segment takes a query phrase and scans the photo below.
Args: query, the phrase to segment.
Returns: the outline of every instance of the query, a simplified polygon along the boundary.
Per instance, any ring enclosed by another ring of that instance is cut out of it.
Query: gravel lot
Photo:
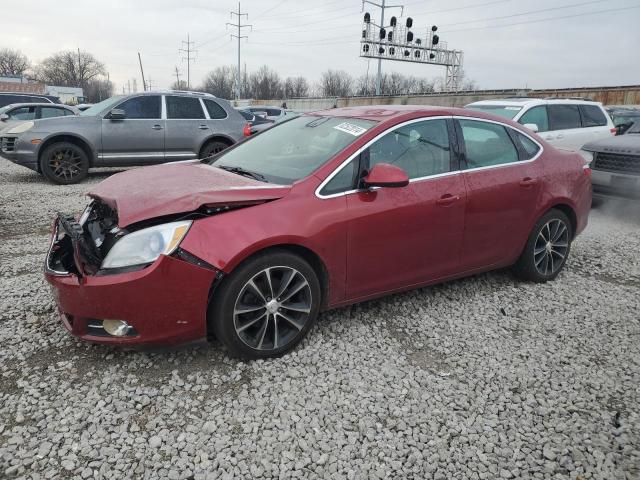
[[[84,191],[107,174],[93,174],[88,182],[72,187],[51,186],[34,173],[0,159],[0,478],[346,478],[350,479],[399,478],[470,479],[483,478],[640,479],[640,207],[626,204],[606,204],[592,212],[589,229],[576,241],[567,269],[552,283],[541,285],[518,283],[508,271],[495,272],[325,313],[312,333],[295,352],[280,359],[247,363],[227,358],[217,344],[192,345],[168,351],[129,352],[77,342],[65,332],[57,318],[41,266],[48,242],[51,219],[56,211],[79,212],[85,205]]]

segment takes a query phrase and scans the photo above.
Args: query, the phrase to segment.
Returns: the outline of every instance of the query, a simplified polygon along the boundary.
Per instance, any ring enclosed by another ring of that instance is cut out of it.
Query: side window
[[[607,126],[607,120],[605,115],[601,109],[597,106],[593,105],[579,105],[579,109],[582,115],[582,124],[584,127],[603,126]]]
[[[116,108],[124,110],[127,119],[161,119],[161,107],[160,96],[145,95],[143,96],[133,97],[118,105]]]
[[[212,100],[205,99],[204,101],[207,111],[209,115],[210,119],[223,119],[227,117],[227,114],[223,107],[222,107],[216,102]]]
[[[63,109],[63,114],[66,116],[72,116],[76,114],[72,111],[67,109]]]
[[[518,123],[523,124],[536,124],[538,127],[538,132],[544,132],[549,130],[549,125],[546,107],[544,106],[536,106],[525,112],[522,116],[518,121]]]
[[[525,154],[520,160],[528,160],[534,157],[538,152],[540,148],[537,144],[528,137],[519,132],[513,130],[518,141],[522,147],[522,149]]]
[[[13,110],[9,113],[10,118],[18,120],[31,120],[35,119],[36,113],[35,115],[36,107],[20,107]]]
[[[62,108],[50,107],[41,107],[41,118],[51,118],[56,117],[63,116],[66,114],[67,110]]]
[[[358,157],[350,162],[339,171],[323,188],[320,192],[321,195],[329,195],[348,191],[354,189],[355,181],[359,163],[358,161]]]
[[[200,103],[200,99],[195,97],[166,96],[167,114],[167,119],[206,119]]]
[[[509,135],[503,126],[491,123],[472,120],[459,120],[465,145],[467,165],[468,169],[519,162],[518,152]]]
[[[449,172],[451,165],[451,155],[448,131],[446,120],[442,119],[427,120],[406,125],[386,134],[369,147],[369,168],[379,163],[386,163],[398,166],[404,170],[410,179],[424,177]]]
[[[578,128],[582,127],[580,115],[577,105],[572,105],[563,104],[559,105],[547,105],[548,110],[550,129],[553,130],[561,130]]]
[[[281,112],[279,109],[275,109],[271,108],[269,109],[265,109],[265,112],[266,110],[268,116],[280,116]]]

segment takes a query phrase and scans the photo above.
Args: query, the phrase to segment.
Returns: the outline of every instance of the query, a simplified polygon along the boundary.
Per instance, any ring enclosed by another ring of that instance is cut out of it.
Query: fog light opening
[[[109,334],[113,336],[119,337],[126,336],[129,332],[132,327],[125,321],[119,320],[107,319],[102,321],[104,330]]]

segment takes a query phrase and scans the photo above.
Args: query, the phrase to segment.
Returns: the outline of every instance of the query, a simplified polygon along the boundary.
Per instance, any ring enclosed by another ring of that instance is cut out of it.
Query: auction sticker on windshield
[[[346,122],[340,124],[333,127],[333,128],[350,134],[354,136],[358,136],[366,132],[366,129],[356,125]]]

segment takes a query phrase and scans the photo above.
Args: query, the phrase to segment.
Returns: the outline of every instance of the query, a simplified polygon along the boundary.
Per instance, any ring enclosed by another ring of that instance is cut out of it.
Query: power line
[[[190,69],[191,61],[195,61],[191,57],[191,53],[197,53],[198,52],[191,47],[196,43],[191,41],[189,35],[187,35],[187,40],[182,42],[183,46],[186,45],[186,48],[180,48],[179,51],[187,54],[186,61],[187,59],[187,89],[190,90]],[[183,62],[185,59],[185,57],[182,57]]]
[[[226,24],[237,28],[237,35],[231,33],[231,37],[237,38],[237,56],[236,89],[236,98],[240,100],[241,92],[241,75],[240,71],[241,61],[241,54],[240,50],[241,46],[241,38],[248,38],[248,36],[242,36],[242,28],[249,27],[252,31],[252,25],[248,24],[242,24],[241,20],[243,16],[248,19],[248,13],[241,13],[240,1],[238,3],[238,12],[230,12],[232,19],[234,15],[237,16],[237,24],[227,22]]]
[[[502,16],[496,17],[489,17],[475,20],[471,20],[459,22],[452,23],[441,25],[443,27],[451,26],[495,20],[510,18],[527,15],[570,8],[588,5],[592,4],[608,2],[610,0],[592,0],[590,1],[567,5],[534,10],[529,11],[525,12]]]
[[[344,0],[335,0],[330,2],[323,2],[320,6],[291,11],[289,12],[276,14],[264,15],[259,16],[263,19],[267,19],[276,17],[281,18],[295,17],[306,16],[318,13],[313,11],[319,9],[325,11],[327,11],[322,8],[338,3],[345,4]],[[332,9],[332,11],[339,11],[353,8],[350,6],[348,7]]]
[[[279,3],[272,7],[264,11],[257,15],[256,14],[256,18],[258,18],[269,12],[274,10],[278,8],[284,3],[288,0],[281,0]]]
[[[622,7],[597,11],[554,17],[548,17],[540,19],[531,20],[512,23],[499,25],[494,25],[459,29],[449,30],[446,33],[463,32],[490,29],[529,24],[538,23],[546,21],[550,21],[580,17],[598,14],[623,11],[640,8],[640,4],[635,6]]]

